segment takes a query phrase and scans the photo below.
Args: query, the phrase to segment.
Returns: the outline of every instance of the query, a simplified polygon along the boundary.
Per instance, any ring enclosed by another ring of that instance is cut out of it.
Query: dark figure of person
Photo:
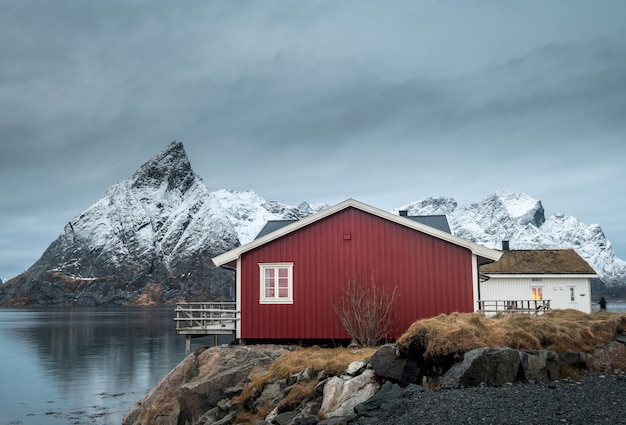
[[[606,305],[607,303],[604,297],[602,297],[599,302],[600,308],[600,310],[606,310]]]

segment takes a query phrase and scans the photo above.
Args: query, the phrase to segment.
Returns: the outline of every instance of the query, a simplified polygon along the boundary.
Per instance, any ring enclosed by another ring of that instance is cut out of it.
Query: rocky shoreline
[[[280,376],[270,372],[280,359],[297,352],[300,348],[277,345],[225,346],[198,349],[187,357],[126,413],[123,425],[210,425],[252,424],[257,425],[311,425],[424,423],[429,424],[524,424],[567,423],[572,424],[623,423],[622,400],[626,399],[626,346],[615,340],[587,355],[560,356],[549,350],[515,350],[508,348],[481,348],[468,352],[441,376],[427,378],[413,361],[403,357],[392,344],[380,347],[371,357],[352,362],[343,373],[316,370],[298,362],[298,371]],[[559,366],[568,361],[573,368],[582,361],[586,370],[571,369],[582,377],[577,379],[560,377]],[[363,350],[355,350],[358,356],[362,356]]]

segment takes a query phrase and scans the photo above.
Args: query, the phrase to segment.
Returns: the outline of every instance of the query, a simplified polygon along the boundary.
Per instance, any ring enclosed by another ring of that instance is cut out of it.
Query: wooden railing
[[[236,310],[236,303],[232,302],[191,302],[187,303],[178,303],[175,310],[176,332],[182,334],[196,334],[205,335],[223,333],[229,333],[236,330],[237,323],[239,320],[239,311]]]
[[[212,345],[217,345],[217,335],[231,335],[233,340],[236,338],[236,334],[238,323],[240,319],[240,313],[236,308],[236,303],[232,302],[190,302],[186,303],[177,303],[175,311],[176,333],[186,335],[186,350],[188,354],[191,349],[191,338],[197,337],[210,336],[214,337]]]
[[[547,311],[551,310],[550,304],[550,300],[477,300],[478,308],[478,312],[487,313],[514,313],[541,314]]]

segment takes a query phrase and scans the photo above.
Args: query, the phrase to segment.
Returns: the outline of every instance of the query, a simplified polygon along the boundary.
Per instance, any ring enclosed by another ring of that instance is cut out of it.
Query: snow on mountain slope
[[[541,201],[533,198],[524,193],[514,193],[503,191],[497,191],[479,202],[473,203],[468,207],[460,206],[455,199],[435,196],[411,203],[394,210],[408,210],[410,215],[446,214],[453,234],[460,237],[491,248],[501,249],[502,241],[509,240],[510,249],[574,249],[591,265],[606,284],[626,284],[626,262],[616,257],[610,243],[606,238],[598,224],[589,225],[579,222],[576,218],[562,214],[555,214],[546,219]]]
[[[281,220],[285,219],[294,220],[298,220],[328,207],[327,204],[310,205],[304,201],[297,207],[289,206],[276,201],[267,201],[255,192],[250,190],[242,192],[223,189],[212,193],[214,194],[221,204],[227,216],[237,233],[240,243],[244,244],[253,240],[267,222],[271,220]]]
[[[156,273],[162,276],[187,272],[181,266],[187,263],[187,259],[210,247],[210,253],[218,253],[231,248],[237,243],[236,234],[225,214],[218,199],[208,191],[202,180],[192,170],[181,143],[173,143],[158,155],[143,165],[128,179],[112,186],[106,193],[105,197],[67,224],[54,250],[66,257],[69,252],[74,260],[63,263],[61,267],[66,272],[78,275],[97,276],[114,268],[123,267],[129,263],[138,266],[138,273]],[[88,253],[100,253],[95,257],[88,255],[90,261],[79,261]]]
[[[216,196],[209,192],[201,178],[193,171],[182,144],[174,141],[153,158],[144,164],[129,178],[110,187],[103,198],[71,220],[64,228],[60,236],[46,249],[41,258],[22,275],[5,285],[0,293],[0,304],[23,298],[23,303],[44,305],[77,304],[86,305],[170,302],[179,299],[232,299],[233,287],[229,283],[230,275],[227,271],[214,268],[209,258],[235,247],[239,244],[236,232]]]

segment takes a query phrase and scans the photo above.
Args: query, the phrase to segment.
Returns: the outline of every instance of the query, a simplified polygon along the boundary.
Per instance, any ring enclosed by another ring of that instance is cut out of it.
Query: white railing
[[[551,310],[550,304],[550,300],[477,300],[478,308],[478,312],[485,313],[514,313],[541,314],[547,311]]]
[[[236,338],[238,323],[240,319],[240,312],[236,308],[236,303],[232,302],[185,302],[187,303],[177,303],[175,311],[176,333],[186,335],[186,352],[189,354],[191,350],[191,339],[197,337],[212,336],[213,340],[212,346],[217,345],[218,335],[231,335],[233,340]]]
[[[234,332],[240,319],[240,313],[236,308],[236,303],[232,302],[189,302],[185,303],[177,303],[175,311],[176,332],[180,334],[189,334],[208,335],[228,333]]]

